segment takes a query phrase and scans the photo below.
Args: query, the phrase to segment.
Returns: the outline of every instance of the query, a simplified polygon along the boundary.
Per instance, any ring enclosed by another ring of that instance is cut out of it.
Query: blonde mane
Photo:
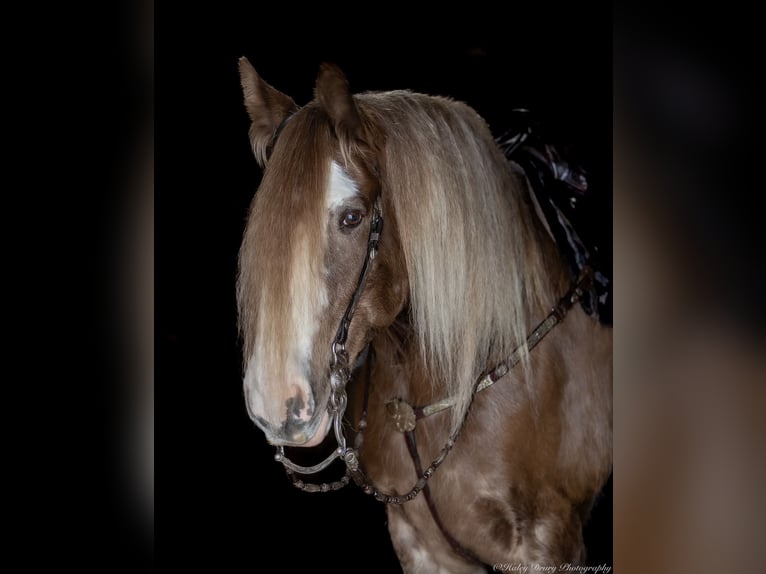
[[[458,424],[470,402],[473,385],[480,375],[525,342],[528,332],[550,309],[560,273],[549,273],[545,266],[561,269],[549,240],[527,200],[522,182],[516,177],[494,141],[484,120],[468,106],[449,99],[401,91],[382,93],[370,93],[354,96],[360,111],[386,135],[382,171],[384,204],[397,222],[410,285],[411,320],[424,359],[431,370],[435,389],[457,398],[458,406],[452,410],[454,428]],[[522,365],[528,373],[529,361],[525,351]]]

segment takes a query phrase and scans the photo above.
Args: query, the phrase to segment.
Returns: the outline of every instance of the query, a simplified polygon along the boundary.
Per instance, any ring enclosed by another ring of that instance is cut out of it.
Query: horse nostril
[[[311,420],[314,413],[314,406],[313,395],[307,402],[305,393],[299,386],[293,385],[294,394],[285,401],[286,412],[288,420],[293,419],[307,422]]]

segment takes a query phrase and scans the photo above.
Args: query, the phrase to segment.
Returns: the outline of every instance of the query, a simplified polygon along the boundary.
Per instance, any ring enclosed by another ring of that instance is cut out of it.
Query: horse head
[[[341,70],[332,65],[322,65],[316,82],[315,99],[300,109],[292,99],[263,81],[246,58],[240,59],[240,73],[246,108],[252,122],[249,133],[252,149],[263,170],[263,178],[252,203],[239,256],[238,299],[240,330],[244,345],[244,391],[249,415],[273,445],[314,446],[322,441],[331,427],[328,411],[333,340],[355,290],[365,260],[374,211],[379,205],[387,219],[380,239],[380,249],[357,304],[345,347],[350,365],[360,356],[375,331],[389,326],[406,305],[407,276],[397,238],[395,218],[389,217],[380,177],[383,137],[372,119],[360,109]]]

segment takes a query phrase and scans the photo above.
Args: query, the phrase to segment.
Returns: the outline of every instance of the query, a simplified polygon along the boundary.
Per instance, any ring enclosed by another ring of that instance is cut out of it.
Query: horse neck
[[[378,375],[375,379],[376,390],[391,399],[402,398],[414,405],[423,406],[445,398],[444,390],[444,381],[434,380],[432,372],[423,356],[409,320],[409,308],[405,308],[390,327],[375,334],[372,341],[372,347],[375,351]],[[540,298],[542,305],[535,301],[526,301],[525,313],[528,318],[528,334],[544,319],[559,299],[570,288],[571,280],[554,242],[545,231],[541,231],[538,256],[546,263],[546,287]],[[488,348],[486,366],[488,370],[508,358],[505,354]]]

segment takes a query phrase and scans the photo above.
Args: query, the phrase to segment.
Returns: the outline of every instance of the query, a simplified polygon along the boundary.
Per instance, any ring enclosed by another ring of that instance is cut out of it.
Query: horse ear
[[[259,76],[246,57],[242,57],[239,61],[239,70],[241,83],[244,95],[244,103],[252,123],[249,130],[250,141],[255,157],[262,167],[266,165],[268,147],[271,143],[277,129],[287,116],[298,108],[293,99],[272,87]]]
[[[331,118],[338,136],[346,136],[349,140],[362,139],[362,125],[360,115],[349,89],[348,81],[343,73],[336,65],[322,62],[316,83],[315,96]]]

